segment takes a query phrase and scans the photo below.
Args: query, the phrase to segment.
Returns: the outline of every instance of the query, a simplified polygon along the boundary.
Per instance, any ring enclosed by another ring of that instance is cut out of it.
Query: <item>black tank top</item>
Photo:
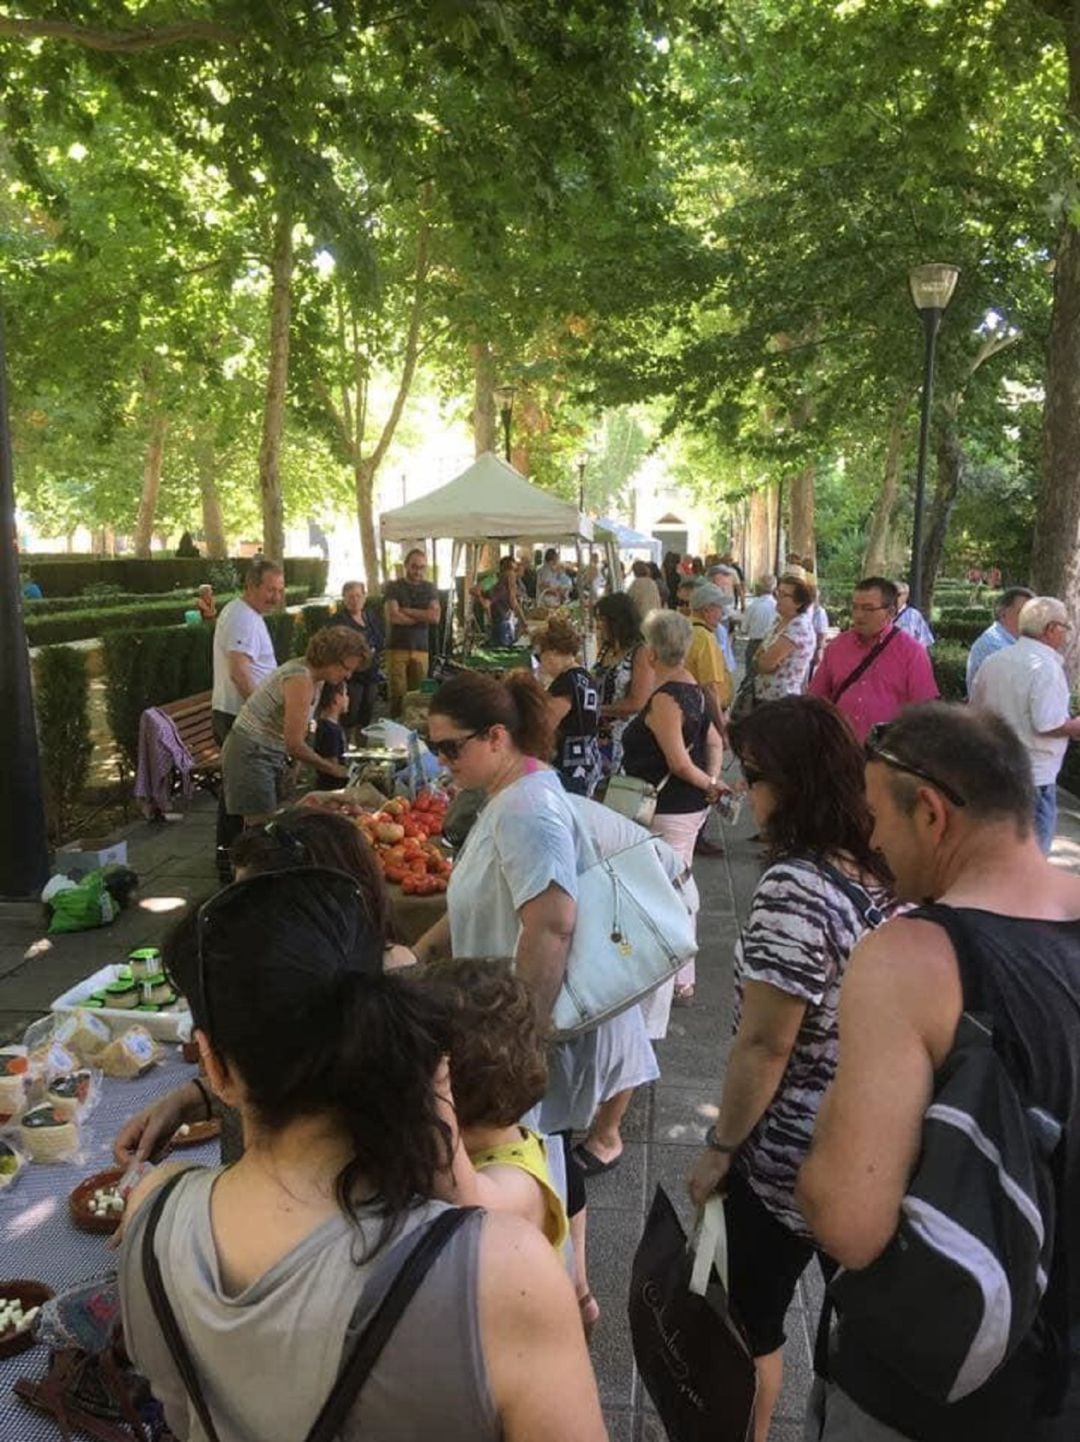
[[[657,785],[668,775],[669,767],[661,747],[645,721],[653,699],[659,693],[671,696],[682,712],[682,737],[692,760],[701,770],[705,768],[706,750],[705,745],[709,724],[702,688],[697,684],[671,681],[665,683],[654,691],[642,709],[627,725],[622,734],[623,770],[627,776],[636,777]],[[659,814],[687,814],[703,810],[707,804],[705,791],[672,774],[660,793],[656,809]]]
[[[1053,1309],[1060,1327],[1072,1330],[1074,1354],[1080,1347],[1080,919],[1058,922],[1007,916],[978,909],[931,905],[909,912],[907,917],[935,922],[945,929],[973,987],[965,986],[964,1009],[989,1014],[994,1026],[995,1047],[1026,1106],[1041,1107],[1061,1122],[1065,1130],[1057,1173],[1055,1245],[1045,1309]],[[861,1353],[857,1338],[844,1337],[832,1374],[837,1383],[868,1413],[919,1442],[1029,1442],[1037,1436],[1036,1402],[1045,1380],[1042,1340],[1032,1336],[985,1386],[959,1403],[944,1408],[928,1402],[899,1380],[885,1359]],[[1072,1392],[1080,1386],[1080,1359],[1074,1355]]]

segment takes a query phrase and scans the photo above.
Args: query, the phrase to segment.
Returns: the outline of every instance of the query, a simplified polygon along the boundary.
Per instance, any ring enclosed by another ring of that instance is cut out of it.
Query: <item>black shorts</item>
[[[728,1238],[729,1287],[731,1306],[745,1329],[753,1356],[764,1356],[779,1349],[785,1341],[784,1320],[799,1278],[815,1251],[813,1243],[795,1234],[772,1214],[740,1174],[731,1171],[724,1199]]]

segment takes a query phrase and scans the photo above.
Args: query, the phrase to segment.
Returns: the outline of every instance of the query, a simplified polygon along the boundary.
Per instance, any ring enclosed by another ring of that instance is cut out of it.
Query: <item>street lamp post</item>
[[[930,263],[913,267],[909,274],[909,286],[913,302],[922,319],[925,337],[925,355],[922,393],[918,460],[915,492],[910,575],[910,591],[915,605],[923,608],[923,517],[935,356],[936,339],[942,316],[950,302],[960,273],[958,268],[950,264]]]
[[[0,671],[0,899],[24,900],[37,895],[49,876],[49,859],[39,757],[31,685],[30,663],[22,614],[22,603],[16,535],[14,483],[7,400],[2,321],[0,316],[0,655],[4,656]]]
[[[576,463],[578,471],[578,512],[584,514],[585,504],[585,478],[588,455],[583,452],[578,455]]]
[[[503,431],[504,453],[506,462],[511,464],[511,423],[516,387],[510,384],[504,384],[495,388],[493,394],[501,419]]]

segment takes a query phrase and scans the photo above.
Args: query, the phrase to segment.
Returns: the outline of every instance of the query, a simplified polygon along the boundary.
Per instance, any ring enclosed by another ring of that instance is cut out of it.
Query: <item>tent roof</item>
[[[517,470],[491,452],[485,452],[467,469],[444,486],[404,506],[382,514],[380,522],[383,540],[400,541],[427,537],[474,541],[493,539],[532,539],[550,541],[592,538],[592,522],[580,514],[576,506],[530,484]]]
[[[645,534],[610,518],[598,518],[594,524],[596,539],[603,539],[606,533],[614,537],[620,550],[646,550],[655,555],[661,550],[661,542],[656,538]]]

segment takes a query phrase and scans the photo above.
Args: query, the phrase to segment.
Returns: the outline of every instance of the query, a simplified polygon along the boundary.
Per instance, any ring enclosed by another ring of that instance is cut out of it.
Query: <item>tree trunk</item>
[[[792,476],[790,483],[790,524],[789,549],[802,558],[808,569],[813,569],[815,544],[814,535],[815,522],[814,507],[815,499],[814,486],[815,472],[813,464]]]
[[[151,418],[145,455],[142,488],[134,535],[134,553],[137,558],[148,558],[151,554],[155,514],[162,476],[165,439],[169,421],[164,413],[154,413]]]
[[[263,554],[282,561],[284,550],[284,524],[280,466],[289,360],[291,305],[291,284],[294,261],[292,239],[292,213],[290,205],[283,202],[274,226],[271,268],[272,283],[270,315],[269,358],[259,459],[259,480],[262,510]]]
[[[222,510],[216,483],[216,456],[213,440],[201,440],[197,448],[196,457],[207,559],[225,559],[228,553]]]
[[[936,579],[942,560],[949,523],[966,471],[967,459],[953,420],[949,419],[943,423],[936,437],[937,476],[922,556],[923,581],[922,596],[912,599],[926,617],[930,616]]]
[[[374,483],[376,464],[371,456],[360,460],[353,467],[357,513],[366,581],[369,590],[376,590],[379,585],[380,571],[374,521]]]
[[[882,487],[871,518],[869,534],[862,564],[862,576],[880,576],[887,573],[889,529],[899,493],[900,471],[906,437],[904,424],[907,408],[907,400],[893,410],[889,424]]]
[[[497,416],[494,397],[496,378],[495,362],[489,345],[485,342],[471,345],[474,371],[474,407],[472,413],[475,453],[478,457],[488,450],[500,455],[497,432]]]
[[[768,492],[764,487],[752,492],[749,499],[749,512],[747,553],[749,569],[747,580],[751,585],[759,577],[773,570],[773,537],[770,527],[770,508],[768,504]]]

